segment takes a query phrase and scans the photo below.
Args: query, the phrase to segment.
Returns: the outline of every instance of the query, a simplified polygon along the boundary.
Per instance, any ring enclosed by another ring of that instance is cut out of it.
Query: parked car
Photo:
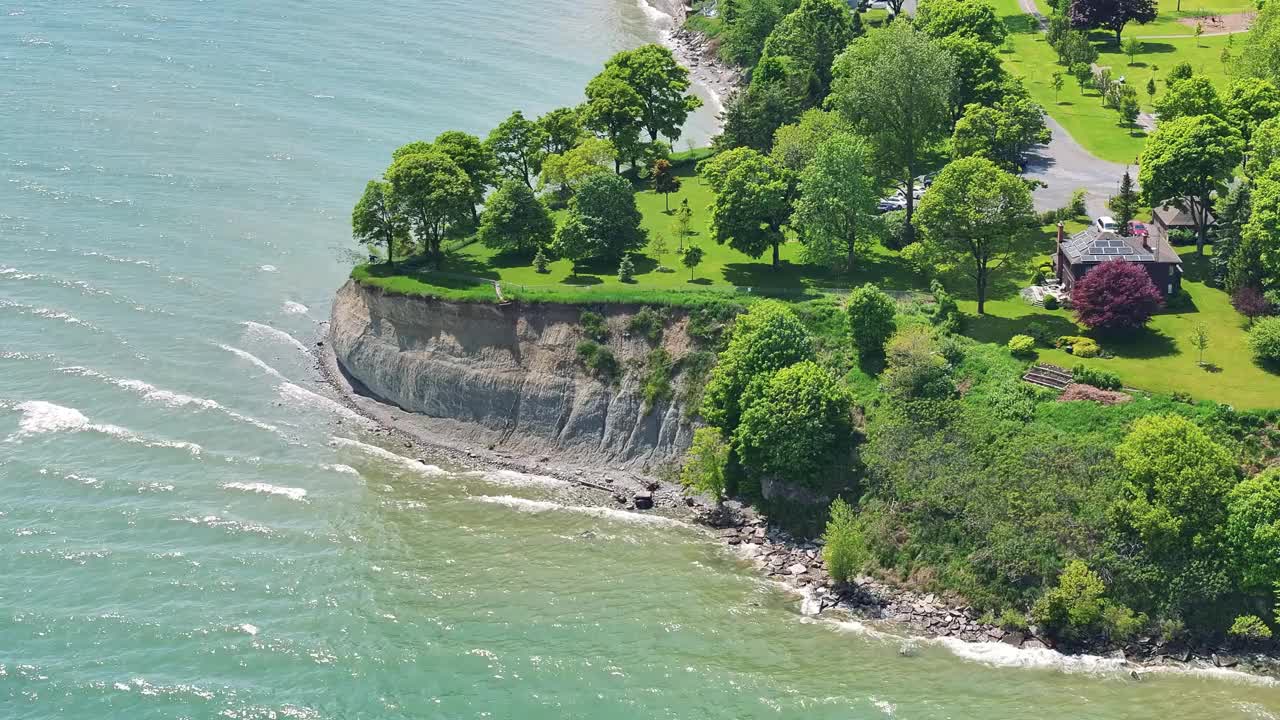
[[[1149,231],[1146,225],[1140,221],[1131,220],[1128,222],[1129,236],[1148,238],[1149,236]]]
[[[883,213],[899,210],[906,210],[906,200],[900,196],[896,195],[883,199],[878,203],[877,208],[878,212]]]
[[[1118,232],[1119,227],[1118,224],[1112,216],[1103,216],[1095,219],[1095,226],[1100,230],[1106,232]]]

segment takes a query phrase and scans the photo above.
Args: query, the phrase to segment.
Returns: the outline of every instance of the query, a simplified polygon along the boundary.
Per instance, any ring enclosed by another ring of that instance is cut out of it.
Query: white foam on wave
[[[356,476],[360,475],[359,470],[344,464],[336,463],[334,464],[322,464],[320,467],[325,470],[338,473]]]
[[[279,486],[267,483],[257,482],[251,483],[229,482],[221,485],[222,489],[237,490],[258,494],[276,495],[300,502],[305,501],[308,492],[302,488]]]
[[[0,267],[0,277],[12,280],[25,280],[38,278],[39,274],[21,272],[17,268],[9,267]]]
[[[543,487],[562,487],[569,484],[567,482],[554,477],[541,475],[523,473],[507,469],[500,469],[489,471],[475,471],[466,474],[479,477],[485,481],[500,485],[516,487],[538,486]]]
[[[613,508],[585,506],[564,505],[556,503],[504,495],[505,496],[470,496],[470,500],[500,505],[521,511],[536,514],[559,511],[569,512],[587,515],[598,518],[653,526],[695,528],[689,523],[657,515],[647,515]]]
[[[260,266],[259,270],[262,272],[271,273],[275,273],[279,272],[277,267],[273,265],[269,264],[265,264]]]
[[[379,447],[348,438],[332,437],[329,442],[330,446],[356,450],[370,456],[391,462],[424,476],[435,477],[446,475],[446,471],[437,466],[424,463],[415,459],[403,456]]]
[[[251,636],[256,636],[259,632],[259,628],[253,624],[247,623],[243,623],[235,627],[236,629]]]
[[[645,16],[651,21],[665,28],[670,26],[674,21],[673,17],[654,6],[647,0],[637,0],[637,4]]]
[[[230,346],[223,344],[219,344],[220,348],[237,356],[249,362],[265,372],[281,380],[287,380],[284,375],[254,355],[246,351]]]
[[[0,308],[10,309],[19,314],[53,320],[61,321],[67,324],[83,327],[97,333],[102,333],[102,329],[93,324],[75,317],[67,312],[45,307],[37,307],[0,299]]]
[[[24,437],[42,434],[66,432],[95,432],[113,437],[132,444],[139,444],[147,447],[179,449],[184,450],[195,456],[200,456],[202,447],[194,443],[153,439],[141,436],[125,428],[113,425],[93,423],[79,410],[44,401],[36,400],[20,403],[16,407],[23,415],[19,423],[18,432],[7,439],[11,441],[19,441]]]
[[[290,345],[305,355],[310,355],[309,348],[290,334],[268,325],[251,321],[241,323],[251,334],[283,342]],[[301,308],[301,313],[307,312],[308,308],[299,304],[293,303]],[[289,303],[286,303],[286,312],[295,312],[288,309]]]
[[[376,427],[375,423],[338,402],[286,381],[279,386],[278,390],[279,396],[283,399],[323,409],[367,427]]]
[[[274,535],[275,531],[270,527],[256,523],[242,522],[225,518],[215,515],[205,516],[185,516],[172,518],[173,520],[216,529],[221,529],[235,533],[250,533],[268,536]]]
[[[286,301],[282,307],[283,311],[288,314],[306,314],[310,311],[308,307],[300,303],[292,301]]]
[[[140,380],[115,378],[81,366],[71,366],[58,369],[62,372],[97,379],[120,388],[134,392],[139,395],[146,401],[158,403],[171,408],[195,407],[204,410],[221,412],[231,418],[273,433],[278,433],[279,429],[275,426],[244,415],[228,408],[214,400],[161,389]]]

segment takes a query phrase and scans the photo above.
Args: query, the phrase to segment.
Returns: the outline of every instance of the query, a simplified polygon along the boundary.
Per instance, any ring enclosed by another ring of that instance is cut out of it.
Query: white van
[[[1095,224],[1100,231],[1117,233],[1119,229],[1118,223],[1110,216],[1103,216],[1096,219]]]

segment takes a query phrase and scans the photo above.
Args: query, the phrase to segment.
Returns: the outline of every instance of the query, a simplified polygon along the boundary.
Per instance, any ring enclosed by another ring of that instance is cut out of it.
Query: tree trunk
[[[985,315],[985,304],[987,285],[987,266],[981,261],[976,262],[977,271],[976,275],[977,283],[977,312],[980,316]]]
[[[908,176],[906,188],[906,222],[904,230],[903,246],[908,245],[915,242],[915,229],[913,224],[914,204],[914,179],[913,168],[908,167]]]
[[[664,201],[665,211],[670,214],[669,199],[669,193],[664,193]]]
[[[780,243],[776,242],[772,246],[772,266],[774,270],[777,270],[779,266],[779,249]]]
[[[1207,217],[1208,213],[1207,204],[1207,200],[1199,199],[1193,199],[1191,205],[1192,217],[1196,224],[1197,235],[1196,250],[1198,256],[1203,256],[1203,250],[1207,237]]]
[[[848,246],[846,259],[847,271],[852,272],[854,268],[855,260],[855,251],[856,237],[855,233],[850,233],[848,241]]]
[[[387,236],[388,261],[391,267],[395,269],[394,246],[394,233]]]

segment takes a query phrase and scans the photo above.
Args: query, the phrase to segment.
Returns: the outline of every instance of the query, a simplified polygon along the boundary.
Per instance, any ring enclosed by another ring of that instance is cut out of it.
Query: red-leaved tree
[[[1091,329],[1109,331],[1143,327],[1163,304],[1163,299],[1147,272],[1141,265],[1121,260],[1115,260],[1102,263],[1088,271],[1083,278],[1076,282],[1072,290],[1072,302],[1079,322]]]
[[[1270,310],[1270,304],[1261,291],[1253,287],[1242,286],[1231,295],[1231,302],[1234,308],[1248,319],[1251,326],[1257,317],[1268,314]]]

